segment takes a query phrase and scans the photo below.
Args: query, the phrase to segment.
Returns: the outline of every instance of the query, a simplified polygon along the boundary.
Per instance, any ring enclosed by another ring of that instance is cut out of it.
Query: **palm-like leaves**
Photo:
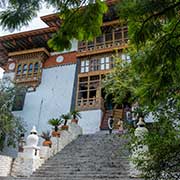
[[[72,115],[73,119],[77,119],[82,117],[81,116],[79,112],[80,111],[74,110],[69,113]]]
[[[58,129],[58,126],[62,124],[62,120],[57,118],[53,118],[49,120],[48,123],[49,124],[55,127],[55,131],[59,130]]]
[[[70,113],[66,113],[68,114],[62,114],[61,117],[64,121],[64,125],[66,125],[68,120],[72,119],[71,118],[71,117]]]
[[[43,131],[41,135],[41,137],[47,141],[50,141],[51,136],[49,131],[45,131],[47,132]]]

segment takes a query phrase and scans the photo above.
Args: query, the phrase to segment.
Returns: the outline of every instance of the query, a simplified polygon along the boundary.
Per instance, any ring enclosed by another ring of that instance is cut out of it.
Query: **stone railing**
[[[4,160],[2,164],[1,162],[0,171],[0,176],[6,176],[10,175],[16,177],[20,176],[23,177],[28,177],[37,169],[49,158],[53,156],[58,152],[59,152],[68,144],[72,141],[76,139],[78,136],[82,134],[82,128],[78,125],[74,123],[70,123],[69,126],[69,130],[67,131],[61,131],[61,133],[60,137],[52,137],[51,139],[52,143],[52,147],[51,148],[47,146],[34,146],[32,143],[32,146],[28,145],[24,147],[24,152],[19,152],[17,157],[13,163],[13,165],[12,162],[12,159],[8,157],[6,161],[5,157]],[[6,170],[1,171],[1,165]],[[12,171],[10,172],[11,166],[12,163]],[[1,161],[1,157],[0,155],[0,159]],[[31,136],[33,136],[32,133]]]

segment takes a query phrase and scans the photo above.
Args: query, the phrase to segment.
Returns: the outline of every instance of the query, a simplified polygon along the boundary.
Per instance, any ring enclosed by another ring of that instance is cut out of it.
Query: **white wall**
[[[102,111],[100,110],[91,110],[87,111],[81,111],[80,114],[81,114],[81,118],[78,123],[80,123],[78,124],[82,127],[83,131],[83,134],[89,134],[94,133],[100,130],[100,125],[102,117]]]
[[[28,126],[28,131],[30,131],[33,125],[35,125],[39,133],[40,133],[48,128],[49,129],[51,128],[50,127],[47,123],[50,118],[54,118],[59,117],[62,113],[66,113],[70,111],[71,102],[75,72],[76,65],[74,64],[72,65],[68,65],[51,68],[47,69],[43,69],[42,77],[42,81],[40,85],[37,88],[35,92],[30,92],[26,94],[24,106],[22,111],[17,111],[13,113],[17,116],[18,116],[22,117],[27,124]]]
[[[12,82],[14,80],[15,74],[14,72],[10,72],[8,73],[4,73],[3,75],[3,79],[10,79]]]

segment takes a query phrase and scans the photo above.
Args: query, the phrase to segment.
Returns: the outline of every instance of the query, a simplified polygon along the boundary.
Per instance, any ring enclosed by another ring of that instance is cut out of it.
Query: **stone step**
[[[82,179],[78,177],[74,177],[71,179],[68,177],[67,178],[65,177],[61,178],[63,177],[32,177],[31,180],[142,180],[141,178],[132,178],[128,177],[114,178],[115,177],[109,178],[110,177],[106,178],[102,178],[94,177],[95,178],[90,177],[90,178],[88,177],[84,179],[84,178]],[[15,178],[17,179],[12,179],[15,180],[30,180],[27,178]],[[6,179],[0,179],[1,180],[6,180]],[[10,180],[8,178],[7,180]]]
[[[41,173],[36,174],[33,174],[32,177],[69,177],[73,178],[71,177],[76,177],[76,176],[81,178],[92,177],[92,178],[95,177],[117,177],[115,178],[120,177],[118,178],[123,177],[128,175],[128,173],[120,174],[122,173],[108,173],[110,174],[106,173],[107,174],[103,173],[97,173],[99,172],[90,173],[92,172],[86,173],[77,173],[71,172],[73,173],[61,173],[63,174],[57,173],[53,173],[55,174],[51,173],[51,174],[46,173],[42,174],[44,173],[40,174]]]
[[[71,167],[73,166],[64,166],[56,167],[46,166],[46,167],[44,166],[40,167],[38,171],[45,171],[49,170],[54,171],[58,171],[62,170],[60,171],[73,170],[80,170],[78,169],[83,170],[93,170],[91,169],[95,170],[99,170],[101,171],[108,170],[106,171],[110,170],[108,171],[113,170],[119,170],[119,166],[113,166],[109,167],[111,166],[106,166],[100,167],[100,168],[96,166],[92,166],[88,168],[86,166],[80,165],[82,166]],[[125,164],[125,166],[123,163],[123,166],[125,169],[129,167],[129,164]]]
[[[53,157],[49,159],[35,172],[33,174],[30,178],[20,177],[12,179],[14,180],[130,180],[129,173],[129,151],[122,149],[127,142],[127,140],[114,134],[110,135],[104,134],[93,134],[91,135],[85,135],[81,136],[77,139],[68,145],[59,153],[58,153]],[[140,180],[137,178],[133,178],[133,180]],[[6,180],[11,180],[10,178]]]

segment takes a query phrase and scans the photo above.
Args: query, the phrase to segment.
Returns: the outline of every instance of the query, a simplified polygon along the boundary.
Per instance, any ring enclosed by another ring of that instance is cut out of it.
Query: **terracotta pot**
[[[52,131],[52,136],[55,137],[60,137],[60,132],[58,131]]]
[[[50,141],[46,140],[43,142],[43,146],[47,146],[51,147],[52,143],[52,141],[48,140]]]
[[[73,119],[72,118],[71,123],[76,123],[77,124],[78,123],[78,119]]]
[[[68,130],[69,127],[67,125],[63,125],[61,128],[61,130]]]

